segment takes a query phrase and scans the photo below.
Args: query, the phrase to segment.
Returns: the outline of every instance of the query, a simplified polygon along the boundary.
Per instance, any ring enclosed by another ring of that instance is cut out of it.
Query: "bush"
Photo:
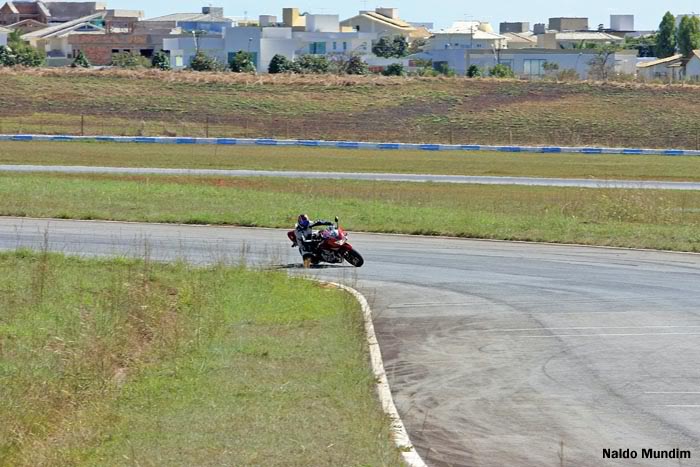
[[[345,64],[344,72],[349,75],[365,75],[369,74],[369,68],[366,62],[365,62],[358,56],[351,56]]]
[[[209,56],[202,51],[198,51],[191,61],[189,68],[194,71],[220,71],[222,68],[221,64],[214,58]]]
[[[406,73],[403,64],[399,63],[394,63],[387,66],[387,68],[381,73],[385,76],[405,76]]]
[[[239,50],[233,57],[229,63],[229,67],[232,72],[239,73],[255,73],[256,69],[253,60],[253,54],[243,51]]]
[[[489,75],[496,78],[514,78],[515,75],[511,68],[502,64],[498,64],[489,70]]]
[[[159,51],[153,56],[151,64],[153,68],[156,68],[162,70],[171,70],[170,58],[169,58],[168,54],[161,50]]]
[[[435,71],[440,75],[451,77],[456,76],[456,72],[454,70],[449,67],[448,63],[444,62],[445,63],[440,63],[435,67]]]
[[[81,50],[78,54],[75,58],[71,64],[72,69],[73,68],[90,68],[91,66],[90,62]]]
[[[295,67],[293,62],[283,55],[277,53],[271,60],[267,71],[271,74],[288,73],[294,72]]]
[[[299,73],[312,74],[323,74],[328,72],[331,64],[325,56],[304,55],[295,60],[295,68]]]
[[[139,54],[132,52],[122,52],[112,55],[112,66],[124,68],[149,68],[151,64],[149,60]]]
[[[483,77],[483,72],[481,68],[476,65],[472,65],[468,68],[467,73],[467,77],[472,78]]]
[[[16,57],[13,51],[9,47],[5,46],[0,46],[0,66],[9,67],[16,65]]]
[[[579,74],[573,69],[567,69],[559,71],[556,75],[556,79],[559,81],[575,81],[580,80]]]

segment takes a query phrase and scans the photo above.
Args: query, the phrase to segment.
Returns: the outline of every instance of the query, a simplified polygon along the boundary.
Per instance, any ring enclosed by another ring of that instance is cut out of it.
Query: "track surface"
[[[700,465],[700,255],[477,241],[354,234],[350,240],[367,258],[366,268],[332,267],[312,271],[320,277],[345,281],[364,292],[374,309],[376,327],[396,403],[415,446],[430,466],[499,466]],[[67,253],[144,255],[144,244],[149,256],[159,259],[181,258],[200,263],[245,257],[252,263],[274,265],[297,273],[298,254],[288,246],[283,230],[10,219],[0,219],[0,248],[40,247],[47,237],[49,248]],[[602,458],[602,449],[690,449],[694,458],[682,462],[638,459],[617,464]]]
[[[0,172],[37,173],[94,174],[127,174],[160,175],[210,176],[227,177],[261,177],[307,179],[322,179],[343,180],[436,183],[533,186],[556,187],[647,189],[661,190],[685,190],[696,191],[700,190],[700,183],[692,182],[677,182],[588,179],[474,176],[416,174],[370,173],[324,172],[240,170],[198,169],[139,168],[119,167],[18,165],[0,165]]]

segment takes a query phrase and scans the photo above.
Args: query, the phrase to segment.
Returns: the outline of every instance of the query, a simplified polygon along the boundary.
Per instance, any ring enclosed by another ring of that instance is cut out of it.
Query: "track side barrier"
[[[0,141],[77,142],[102,142],[156,144],[173,144],[177,145],[188,144],[256,146],[326,147],[344,149],[376,149],[384,151],[403,150],[416,150],[432,152],[437,151],[486,151],[507,153],[576,154],[599,155],[603,154],[632,155],[695,156],[700,156],[700,150],[664,149],[586,147],[546,146],[490,145],[466,145],[371,142],[345,141],[305,140],[292,140],[268,138],[211,138],[177,137],[107,136],[38,135],[22,134],[0,135]]]

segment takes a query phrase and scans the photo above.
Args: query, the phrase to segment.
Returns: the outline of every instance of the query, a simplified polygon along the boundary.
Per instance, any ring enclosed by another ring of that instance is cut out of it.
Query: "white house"
[[[516,76],[523,78],[536,79],[544,77],[547,73],[545,64],[552,64],[559,71],[572,70],[582,79],[587,79],[591,68],[591,62],[598,56],[597,52],[590,50],[513,49],[499,50],[478,50],[470,49],[466,50],[449,49],[445,50],[431,50],[416,57],[432,60],[434,67],[447,66],[458,74],[464,75],[472,64],[484,70],[488,70],[498,64],[505,65],[512,69]],[[608,58],[608,65],[612,72],[634,75],[638,59],[634,50],[616,52]]]
[[[365,55],[371,53],[372,44],[377,38],[377,34],[365,32],[341,32],[337,15],[305,15],[306,25],[305,30],[289,27],[227,27],[221,35],[213,34],[196,38],[190,35],[179,35],[164,39],[162,48],[169,51],[173,68],[180,69],[189,66],[198,49],[224,63],[228,63],[236,52],[243,51],[251,53],[257,70],[262,73],[267,72],[270,61],[277,54],[282,55],[291,60],[305,54],[330,56],[337,55]]]
[[[688,60],[685,65],[685,74],[684,79],[691,81],[700,81],[700,50],[695,50],[692,55]]]
[[[7,40],[8,36],[11,31],[7,29],[0,27],[0,47],[8,45],[7,44]]]
[[[642,78],[649,80],[657,79],[678,81],[682,78],[683,66],[682,68],[683,56],[680,54],[669,57],[660,59],[643,61],[637,64],[637,75]]]
[[[428,42],[426,50],[474,49],[499,50],[507,48],[507,37],[495,33],[489,24],[475,21],[460,21],[454,23],[452,27],[438,31],[434,35]]]

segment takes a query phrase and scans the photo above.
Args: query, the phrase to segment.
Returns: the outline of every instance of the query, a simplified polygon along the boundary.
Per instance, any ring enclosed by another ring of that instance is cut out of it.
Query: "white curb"
[[[346,291],[353,295],[360,304],[363,312],[366,334],[369,347],[372,368],[377,384],[377,392],[384,411],[392,420],[392,434],[395,442],[402,455],[405,462],[411,467],[427,467],[427,465],[413,446],[407,432],[394,403],[389,384],[386,375],[379,344],[377,340],[372,319],[372,311],[365,297],[355,289],[338,283],[323,281],[318,281],[324,284],[331,285]]]

